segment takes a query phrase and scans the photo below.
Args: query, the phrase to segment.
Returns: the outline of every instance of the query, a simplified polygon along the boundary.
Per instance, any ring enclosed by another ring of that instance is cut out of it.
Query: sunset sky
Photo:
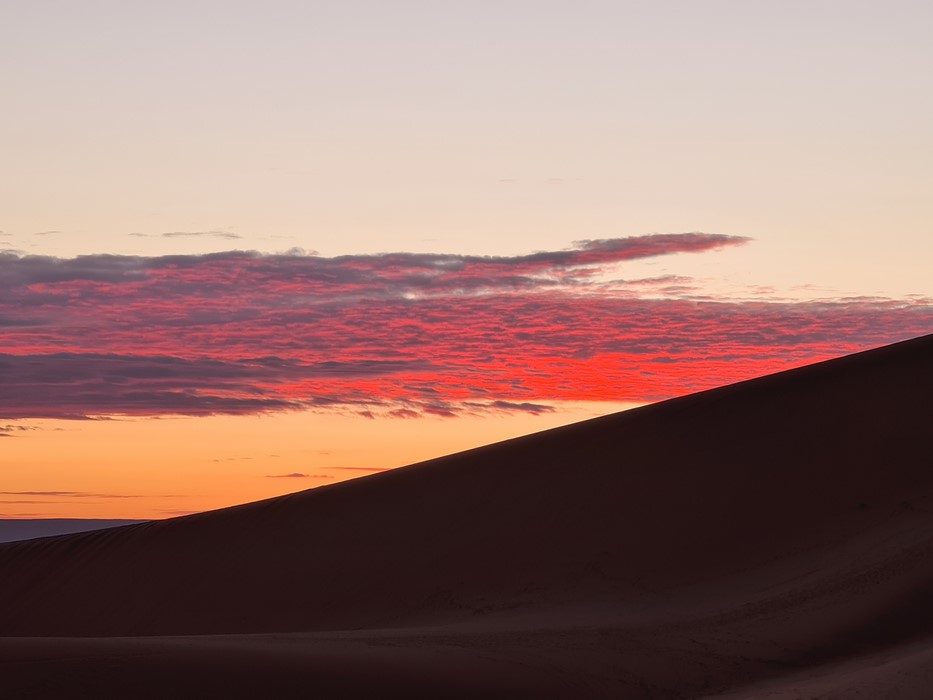
[[[435,0],[73,2],[33,0],[0,6],[0,154],[0,517],[162,518],[310,488],[621,409],[933,332],[933,37],[933,2],[524,0],[458,3]]]

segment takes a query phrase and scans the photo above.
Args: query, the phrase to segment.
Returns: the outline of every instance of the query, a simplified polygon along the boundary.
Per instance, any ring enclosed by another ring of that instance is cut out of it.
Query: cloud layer
[[[742,245],[746,238],[693,233],[582,241],[571,249],[507,257],[398,253],[327,258],[298,252],[276,255],[243,252],[153,257],[98,255],[68,259],[0,253],[0,331],[4,340],[0,363],[0,419],[231,414],[310,408],[402,417],[497,412],[546,412],[552,400],[651,401],[933,331],[933,307],[925,302],[851,298],[834,302],[738,302],[685,297],[683,279],[604,280],[629,260]]]

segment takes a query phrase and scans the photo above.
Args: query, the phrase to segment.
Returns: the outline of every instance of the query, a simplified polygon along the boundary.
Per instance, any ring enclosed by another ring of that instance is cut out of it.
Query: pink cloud
[[[328,258],[302,254],[268,255],[246,252],[152,258],[102,255],[63,259],[0,253],[0,327],[5,341],[0,359],[0,419],[114,416],[242,414],[303,409],[401,417],[520,411],[542,414],[557,400],[651,401],[706,388],[933,331],[933,306],[922,300],[851,299],[832,302],[737,302],[681,297],[690,280],[651,280],[652,284],[675,281],[682,289],[670,298],[642,298],[645,280],[602,285],[595,276],[633,259],[743,245],[742,237],[690,233],[579,242],[573,249],[504,257],[396,253]]]

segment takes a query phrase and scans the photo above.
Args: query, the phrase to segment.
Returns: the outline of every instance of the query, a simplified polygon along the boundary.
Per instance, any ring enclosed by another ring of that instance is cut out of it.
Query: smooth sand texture
[[[299,697],[810,698],[927,698],[933,681],[933,335],[915,340],[339,484],[215,512],[110,530],[0,546],[0,697]]]
[[[24,540],[66,534],[91,531],[121,526],[146,521],[136,520],[98,519],[0,519],[0,543]]]

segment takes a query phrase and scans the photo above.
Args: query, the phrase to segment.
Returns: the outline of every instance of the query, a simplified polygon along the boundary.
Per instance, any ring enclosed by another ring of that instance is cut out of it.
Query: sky
[[[933,56],[933,6],[929,2],[531,1],[128,2],[30,0],[0,4],[0,153],[0,517],[162,518],[321,486],[550,427],[933,332],[933,94],[928,85]]]

